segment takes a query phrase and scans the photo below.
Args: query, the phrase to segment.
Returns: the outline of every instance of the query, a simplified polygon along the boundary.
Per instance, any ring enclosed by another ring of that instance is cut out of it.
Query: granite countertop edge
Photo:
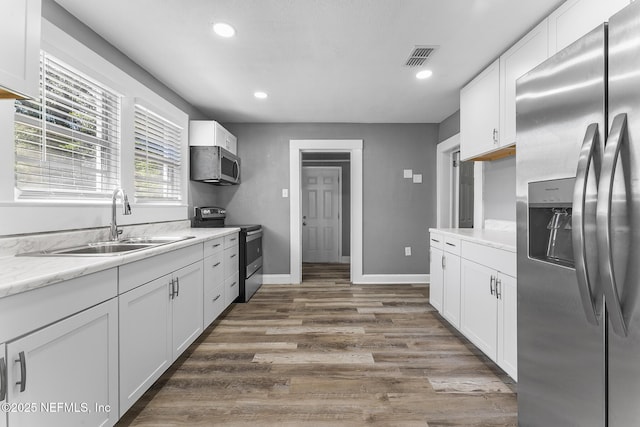
[[[451,236],[463,240],[484,245],[495,248],[516,253],[516,232],[509,230],[482,229],[468,228],[429,228],[430,233],[438,233]]]

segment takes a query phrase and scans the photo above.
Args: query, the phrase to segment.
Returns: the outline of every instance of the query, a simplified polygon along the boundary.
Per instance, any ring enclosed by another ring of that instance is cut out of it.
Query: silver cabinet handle
[[[495,287],[496,278],[492,275],[491,274],[490,283],[490,291],[491,295],[495,295],[495,290],[494,285]]]
[[[493,130],[493,142],[496,143],[498,142],[498,131],[495,127]]]
[[[587,127],[579,157],[575,184],[573,194],[572,229],[576,230],[572,234],[572,243],[575,256],[575,264],[578,286],[583,308],[588,322],[594,325],[598,325],[602,303],[602,292],[598,280],[592,281],[587,268],[587,261],[588,249],[586,244],[585,217],[585,208],[587,193],[587,186],[590,169],[594,169],[597,186],[600,173],[600,161],[602,157],[602,148],[599,140],[598,123],[592,123]],[[597,262],[592,265],[594,277],[598,275]]]
[[[501,280],[498,278],[496,278],[495,283],[495,294],[496,298],[500,300],[502,295],[501,290]]]
[[[231,255],[230,258],[234,258],[237,254],[236,255],[235,253]]]
[[[456,245],[449,242],[446,242],[446,245],[450,246],[455,247]]]
[[[234,281],[230,286],[231,288],[235,286],[235,285],[238,283]]]
[[[175,297],[175,281],[172,277],[171,282],[171,287],[169,297],[170,295],[170,299],[174,299]]]
[[[617,283],[613,266],[613,258],[611,242],[611,217],[614,177],[614,173],[618,162],[620,151],[626,132],[626,114],[622,113],[616,116],[613,121],[604,153],[602,168],[602,175],[598,187],[598,193],[596,213],[596,233],[599,256],[599,265],[609,316],[614,332],[620,336],[625,337],[629,334],[621,302],[619,296]]]
[[[7,369],[6,362],[4,357],[0,358],[0,401],[5,400],[7,395]]]
[[[433,238],[430,239],[433,241],[439,243],[440,241],[440,240]]]
[[[214,302],[218,300],[221,296],[221,294],[218,294],[212,301]]]
[[[180,286],[179,281],[179,277],[176,277],[176,292],[175,296],[178,297],[179,295]]]
[[[234,241],[238,239],[234,237],[235,238],[230,238],[230,241]]]
[[[211,267],[214,268],[220,265],[221,263],[222,262],[218,262]]]
[[[445,257],[446,256],[442,255],[441,262],[441,263],[443,270],[446,266]]]
[[[219,247],[221,244],[219,243],[215,244],[213,244],[212,247],[213,248]]]
[[[20,392],[24,392],[26,388],[27,375],[26,368],[26,360],[25,356],[24,351],[20,351],[22,352],[19,352],[19,358],[15,360],[16,363],[20,363],[20,367],[21,379],[20,381],[16,382],[16,385],[20,385]]]

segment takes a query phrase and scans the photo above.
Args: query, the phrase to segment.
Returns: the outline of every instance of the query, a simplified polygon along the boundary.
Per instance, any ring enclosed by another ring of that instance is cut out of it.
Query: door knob
[[[307,225],[306,222],[303,222],[302,225],[305,226]]]

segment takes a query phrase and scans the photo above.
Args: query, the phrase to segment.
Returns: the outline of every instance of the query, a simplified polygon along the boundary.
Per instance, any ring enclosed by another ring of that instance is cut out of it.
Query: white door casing
[[[350,190],[351,198],[351,232],[350,236],[351,250],[351,283],[363,283],[363,277],[363,151],[363,140],[290,140],[290,271],[289,282],[293,284],[301,284],[302,274],[301,269],[302,265],[301,212],[301,155],[302,151],[321,152],[350,152],[351,176],[351,186]]]
[[[340,261],[341,253],[341,234],[340,219],[341,193],[340,189],[341,167],[325,167],[303,166],[301,175],[302,199],[302,262],[336,263]]]

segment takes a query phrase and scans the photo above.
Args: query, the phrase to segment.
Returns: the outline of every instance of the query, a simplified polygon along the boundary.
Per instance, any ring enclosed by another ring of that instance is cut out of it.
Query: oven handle
[[[246,242],[250,242],[254,240],[256,240],[262,237],[262,230],[257,230],[255,231],[249,232],[247,233]]]
[[[247,236],[252,236],[259,233],[262,233],[262,229],[257,229],[259,230],[255,230],[253,231],[247,232]]]

